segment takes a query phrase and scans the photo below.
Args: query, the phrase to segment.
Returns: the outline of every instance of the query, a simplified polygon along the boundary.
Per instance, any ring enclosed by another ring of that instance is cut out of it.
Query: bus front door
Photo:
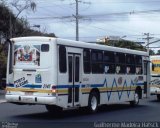
[[[79,94],[80,96],[79,90],[81,82],[80,81],[80,73],[81,75],[80,71],[81,73],[80,69],[81,65],[80,67],[80,57],[82,57],[78,54],[68,54],[68,80],[69,84],[68,93],[68,106],[70,107],[79,106]]]

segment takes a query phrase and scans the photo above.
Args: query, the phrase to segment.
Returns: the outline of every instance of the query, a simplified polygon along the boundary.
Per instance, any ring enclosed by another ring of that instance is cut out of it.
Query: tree
[[[11,4],[18,12],[16,15],[16,20],[20,14],[25,10],[29,9],[34,12],[36,9],[36,3],[34,1],[30,0],[24,0],[24,4],[20,3],[22,1],[20,0],[13,0],[11,3]]]
[[[155,54],[154,50],[149,49],[151,50],[149,50],[149,55],[155,55]]]
[[[160,55],[160,50],[158,50],[156,54],[156,55]]]
[[[105,40],[105,42],[101,43],[103,42],[98,42],[101,44],[112,46],[117,47],[125,48],[137,50],[144,51],[146,51],[146,49],[141,45],[135,42],[126,40]]]
[[[34,1],[30,0],[26,0],[22,1],[24,2],[22,5],[21,0],[13,0],[11,3],[11,4],[17,11],[17,13],[14,19],[12,19],[12,26],[10,26],[12,29],[12,37],[14,37],[19,29],[18,28],[16,21],[17,23],[17,21],[20,22],[24,23],[24,18],[19,18],[18,20],[19,15],[25,10],[29,10],[28,9],[34,12],[36,9],[36,3]]]
[[[14,18],[14,16],[12,12],[8,9],[7,8],[5,4],[6,3],[0,3],[0,8],[1,12],[0,17],[0,30],[2,34],[3,32],[3,36],[4,34],[6,38],[8,38],[10,34],[9,29],[9,23],[10,19],[9,21],[10,18]]]
[[[53,33],[47,34],[49,33],[44,33],[30,29],[29,25],[26,19],[24,18],[16,18],[16,17],[13,13],[8,7],[2,0],[0,0],[0,11],[1,9],[0,18],[0,36],[3,35],[5,39],[11,38],[10,37],[10,27],[9,29],[10,24],[10,20],[15,20],[17,30],[15,34],[17,35],[15,36],[50,36],[55,37],[55,34]],[[6,67],[8,48],[7,44],[0,44],[0,77],[1,75],[3,79],[4,78],[6,77]]]

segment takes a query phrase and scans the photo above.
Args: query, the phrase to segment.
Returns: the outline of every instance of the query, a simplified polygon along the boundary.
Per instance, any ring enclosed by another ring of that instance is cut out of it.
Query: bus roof
[[[121,48],[110,46],[104,45],[93,43],[89,43],[78,41],[74,41],[63,39],[57,38],[57,44],[67,45],[70,46],[84,48],[88,48],[100,50],[114,51],[118,52],[127,53],[140,55],[149,56],[149,55],[148,53],[143,51],[133,50],[125,48]]]
[[[11,41],[16,42],[29,41],[34,41],[32,40],[36,41],[40,41],[47,42],[52,40],[56,40],[56,38],[55,37],[51,37],[37,36],[29,36],[27,37],[23,37],[11,38]]]
[[[150,55],[151,58],[160,58],[160,55]]]
[[[88,48],[100,50],[114,51],[117,52],[127,53],[139,55],[149,56],[149,54],[148,53],[143,51],[133,50],[125,48],[121,48],[110,46],[104,45],[93,43],[89,43],[80,41],[76,41],[72,40],[59,38],[53,37],[34,36],[30,36],[28,37],[24,37],[12,38],[11,41],[18,42],[27,41],[25,40],[30,41],[34,41],[32,40],[38,41],[42,41],[47,42],[45,41],[49,42],[47,41],[51,42],[55,41],[57,44],[62,45],[70,46],[75,47],[84,48]]]

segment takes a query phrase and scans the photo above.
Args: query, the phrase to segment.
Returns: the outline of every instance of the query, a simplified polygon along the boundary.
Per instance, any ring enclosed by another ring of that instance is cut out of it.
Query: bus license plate
[[[25,92],[25,95],[29,96],[34,94],[32,93],[34,92]]]
[[[22,101],[29,102],[34,102],[34,99],[31,97],[22,97]]]

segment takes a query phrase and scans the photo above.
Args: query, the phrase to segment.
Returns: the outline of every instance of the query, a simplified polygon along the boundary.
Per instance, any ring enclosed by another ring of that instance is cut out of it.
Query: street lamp
[[[40,33],[40,25],[32,25],[34,26],[30,26],[33,27],[38,28]]]

